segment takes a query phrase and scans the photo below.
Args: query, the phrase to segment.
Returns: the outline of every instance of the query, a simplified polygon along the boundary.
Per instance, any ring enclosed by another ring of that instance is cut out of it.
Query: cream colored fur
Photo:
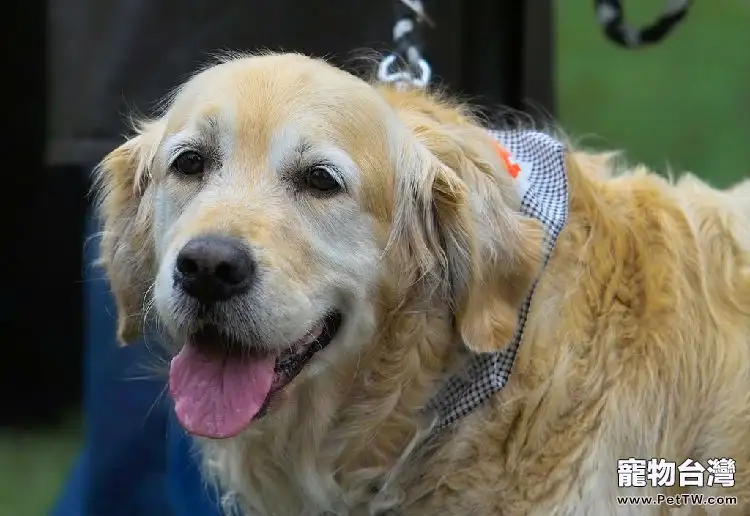
[[[144,123],[139,133],[105,159],[100,174],[101,211],[106,225],[101,255],[118,302],[120,339],[134,340],[150,306],[172,340],[181,342],[191,325],[166,279],[177,249],[190,237],[208,229],[240,236],[259,252],[267,272],[258,297],[242,300],[241,309],[255,315],[269,302],[285,313],[257,316],[270,342],[284,342],[318,316],[318,305],[344,299],[345,329],[286,390],[284,400],[235,439],[199,442],[207,472],[229,495],[249,515],[369,514],[388,508],[401,515],[640,515],[665,513],[666,508],[617,506],[616,495],[655,494],[657,489],[618,489],[616,459],[663,457],[675,461],[730,457],[738,462],[734,488],[704,488],[699,492],[737,496],[740,504],[720,514],[750,514],[750,182],[719,192],[689,175],[674,183],[643,169],[617,170],[610,157],[573,151],[566,157],[571,196],[569,219],[547,268],[540,270],[542,227],[519,213],[519,201],[484,129],[461,107],[432,95],[373,86],[321,62],[295,54],[232,58],[198,74],[180,89],[162,118]],[[461,420],[423,455],[409,448],[430,431],[421,409],[468,350],[499,351],[514,331],[516,309],[541,272],[523,340],[509,384],[486,405]],[[341,164],[351,188],[331,199],[311,199],[285,191],[279,170],[289,166],[286,154],[300,138]],[[169,175],[169,146],[186,134],[206,139],[223,158],[204,180],[190,183]]]

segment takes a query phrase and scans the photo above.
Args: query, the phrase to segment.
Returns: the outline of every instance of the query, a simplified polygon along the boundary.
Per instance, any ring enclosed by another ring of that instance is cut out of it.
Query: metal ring
[[[417,87],[424,88],[427,86],[430,81],[431,77],[431,69],[428,63],[423,57],[418,60],[418,65],[420,69],[420,74],[418,78],[414,78],[413,82]]]
[[[383,82],[392,83],[403,82],[407,82],[418,88],[425,88],[429,82],[431,77],[431,69],[425,58],[419,58],[417,62],[419,69],[419,75],[417,76],[407,71],[390,72],[390,69],[395,63],[398,57],[394,54],[390,54],[383,59],[379,65],[378,70],[378,79]]]

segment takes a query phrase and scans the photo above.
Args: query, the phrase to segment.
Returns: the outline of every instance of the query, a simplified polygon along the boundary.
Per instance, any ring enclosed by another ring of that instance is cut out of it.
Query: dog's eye
[[[171,168],[177,173],[186,176],[194,176],[203,174],[205,166],[205,160],[200,154],[194,151],[186,151],[178,155],[172,163]]]
[[[316,165],[306,170],[303,181],[305,186],[310,189],[320,192],[329,193],[340,191],[342,188],[340,183],[334,178],[332,174],[326,166]]]

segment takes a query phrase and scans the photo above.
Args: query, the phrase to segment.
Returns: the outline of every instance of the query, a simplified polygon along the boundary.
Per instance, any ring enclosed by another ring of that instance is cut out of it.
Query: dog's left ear
[[[456,314],[458,329],[467,347],[476,353],[500,351],[507,345],[517,329],[519,312],[540,272],[544,233],[540,222],[514,213],[508,221],[510,227],[506,229],[507,233],[501,237],[503,248],[492,248],[486,245],[478,245],[477,259],[472,280],[459,298]]]
[[[465,290],[472,278],[474,265],[471,258],[475,255],[476,238],[468,204],[468,193],[465,184],[452,169],[443,163],[422,146],[418,144],[402,151],[397,168],[394,192],[395,207],[388,248],[390,252],[400,254],[397,267],[403,283],[419,283],[430,290],[429,295],[454,298],[457,292]]]
[[[441,286],[437,294],[449,298],[453,307],[459,332],[468,348],[475,352],[501,351],[516,331],[518,313],[540,271],[543,249],[544,232],[541,223],[524,216],[511,206],[513,193],[512,181],[490,146],[484,149],[481,138],[462,138],[461,130],[448,135],[430,131],[422,133],[422,142],[415,157],[398,176],[396,187],[395,236],[409,252],[410,262],[419,268],[409,276],[422,278],[432,276],[425,284]]]

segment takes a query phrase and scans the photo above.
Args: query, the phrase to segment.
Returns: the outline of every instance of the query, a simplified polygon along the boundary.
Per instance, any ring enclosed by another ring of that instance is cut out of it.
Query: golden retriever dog
[[[621,171],[614,157],[565,149],[568,219],[547,261],[541,222],[523,213],[514,180],[492,136],[465,107],[434,94],[368,83],[324,62],[292,53],[229,57],[198,73],[177,90],[160,117],[141,123],[136,135],[103,159],[98,175],[103,224],[102,257],[119,308],[118,334],[123,343],[137,339],[146,321],[154,320],[177,352],[170,365],[169,388],[180,423],[196,438],[207,476],[221,487],[226,505],[249,515],[395,514],[413,516],[567,515],[750,514],[750,182],[721,192],[690,176],[674,182],[641,168]],[[518,352],[507,384],[487,401],[438,431],[428,403],[470,357],[504,350],[517,329],[519,310],[535,284]],[[706,466],[720,457],[734,461],[733,481],[700,485],[621,479],[620,461],[660,459],[679,465],[688,459]],[[621,496],[654,496],[653,501],[623,500]]]

